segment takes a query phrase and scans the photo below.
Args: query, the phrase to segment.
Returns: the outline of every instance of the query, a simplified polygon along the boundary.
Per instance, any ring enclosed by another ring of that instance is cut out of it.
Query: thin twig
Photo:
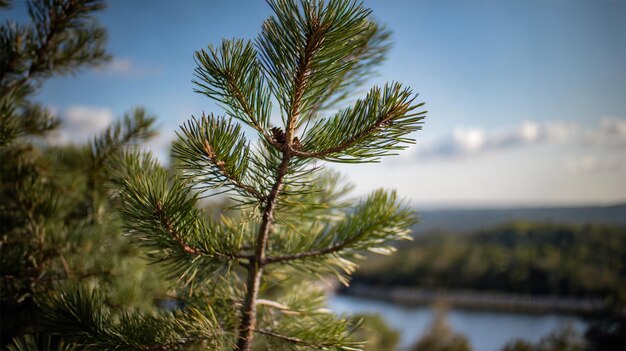
[[[255,198],[262,200],[264,199],[264,195],[262,194],[254,188],[248,185],[242,183],[237,179],[231,175],[229,171],[225,167],[225,163],[218,158],[213,149],[209,143],[208,140],[204,140],[204,150],[205,154],[209,159],[218,169],[221,174],[229,181],[236,186],[251,194]]]
[[[262,276],[266,250],[269,240],[269,235],[273,230],[274,210],[278,196],[282,190],[284,179],[288,171],[290,161],[293,156],[292,152],[293,136],[296,127],[299,114],[301,101],[307,82],[313,55],[318,50],[322,36],[321,28],[317,23],[313,27],[313,31],[307,35],[307,44],[303,56],[299,61],[294,82],[294,93],[291,105],[291,110],[287,120],[285,139],[285,143],[280,146],[283,156],[277,171],[276,179],[269,194],[265,200],[265,205],[255,245],[255,259],[250,261],[246,286],[247,290],[241,312],[242,316],[238,331],[237,351],[251,351],[256,323],[256,303]]]
[[[282,263],[284,262],[298,260],[325,255],[333,253],[340,251],[349,245],[353,241],[347,241],[342,243],[329,247],[323,249],[315,250],[293,254],[284,255],[269,257],[265,258],[264,264]]]
[[[266,130],[261,126],[259,124],[253,113],[251,108],[245,100],[242,92],[238,89],[237,85],[232,82],[232,76],[227,74],[226,76],[229,88],[232,92],[234,94],[235,98],[241,106],[245,114],[249,117],[253,124],[252,127],[260,133],[269,143],[278,148],[282,147],[278,142],[274,140]]]
[[[257,299],[256,303],[258,304],[256,305],[262,305],[275,308],[281,311],[283,314],[288,315],[301,315],[301,312],[292,310],[287,306],[279,303],[275,301],[264,299]]]
[[[269,336],[276,338],[293,343],[311,346],[316,345],[302,339],[294,337],[287,336],[270,331],[261,329],[258,329],[254,332],[261,334]]]
[[[366,228],[364,228],[347,240],[326,248],[299,253],[267,257],[263,263],[265,264],[282,263],[290,261],[298,260],[330,254],[338,252],[344,249],[358,240],[368,232],[369,228],[374,227],[382,222],[383,224],[386,219],[386,217],[373,223]]]
[[[344,151],[358,142],[370,134],[378,130],[391,120],[395,114],[396,108],[392,109],[386,114],[378,119],[376,123],[372,124],[369,128],[353,136],[349,139],[338,145],[324,150],[309,152],[297,150],[292,150],[293,154],[296,156],[304,158],[318,158],[322,159],[329,155]]]
[[[163,204],[159,201],[158,201],[155,209],[155,213],[159,221],[163,227],[170,235],[181,247],[184,251],[190,254],[197,255],[202,254],[202,251],[196,248],[192,248],[190,245],[186,243],[178,232],[173,226],[169,219],[166,215],[163,208]]]

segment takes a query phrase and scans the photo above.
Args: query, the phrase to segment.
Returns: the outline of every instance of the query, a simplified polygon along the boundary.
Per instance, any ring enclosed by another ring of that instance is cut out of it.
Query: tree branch
[[[257,120],[252,112],[252,110],[245,100],[243,94],[239,88],[232,81],[232,77],[230,74],[226,74],[226,78],[229,89],[231,90],[237,101],[241,106],[244,112],[250,119],[253,123],[253,127],[272,145],[279,149],[283,146],[273,139],[271,135],[264,129],[259,125]]]
[[[362,237],[367,233],[368,229],[361,229],[357,234],[342,242],[326,248],[314,250],[306,252],[291,254],[275,256],[271,256],[266,258],[263,263],[265,264],[282,263],[290,261],[300,260],[308,258],[321,256],[338,252],[344,249],[358,240]],[[370,228],[375,225],[371,225],[367,228]],[[377,224],[383,220],[375,222]]]
[[[294,81],[294,91],[291,103],[291,110],[288,116],[286,131],[286,139],[289,149],[291,149],[291,144],[299,115],[300,114],[301,102],[311,69],[311,63],[314,55],[321,45],[324,31],[325,28],[319,23],[317,19],[313,18],[311,24],[312,30],[307,36],[307,41],[303,56],[299,60]]]
[[[282,188],[284,178],[287,173],[292,155],[293,134],[296,127],[301,104],[309,73],[312,57],[321,43],[321,26],[316,21],[313,25],[313,30],[307,37],[307,44],[302,58],[299,62],[294,82],[294,93],[291,103],[291,110],[287,119],[285,142],[278,147],[283,153],[283,157],[279,166],[274,185],[267,198],[257,236],[254,260],[251,260],[248,269],[248,280],[246,284],[247,291],[242,311],[242,316],[236,348],[240,351],[247,351],[251,349],[256,323],[256,304],[265,258],[265,252],[272,230],[276,200]]]
[[[350,70],[345,70],[347,71],[342,72],[341,76],[334,81],[332,85],[328,88],[324,94],[325,98],[319,100],[311,109],[308,114],[309,118],[314,117],[324,105],[330,97],[332,97],[345,80],[347,76],[349,76]],[[367,50],[369,47],[367,44],[362,46],[350,57],[346,57],[345,60],[348,61],[358,62]]]
[[[284,262],[298,260],[325,255],[333,253],[340,251],[356,240],[351,240],[345,242],[322,249],[315,250],[293,254],[284,255],[269,257],[265,258],[264,264],[282,263]]]
[[[256,303],[262,275],[265,253],[269,240],[269,235],[272,231],[275,204],[282,187],[284,179],[288,171],[289,163],[292,157],[292,150],[293,136],[299,114],[301,101],[307,81],[313,54],[318,49],[321,42],[321,27],[316,21],[313,25],[313,30],[307,37],[307,45],[303,56],[298,65],[294,83],[294,93],[291,103],[291,110],[287,121],[285,139],[285,143],[281,145],[283,156],[277,171],[276,180],[269,195],[265,200],[266,205],[263,211],[262,218],[257,237],[255,251],[255,259],[250,261],[248,269],[247,290],[242,311],[242,318],[239,328],[237,347],[238,351],[250,351],[252,344],[256,322]]]
[[[264,335],[276,338],[285,341],[297,344],[313,347],[317,349],[322,349],[326,347],[332,347],[337,345],[330,343],[313,343],[300,338],[288,336],[276,333],[272,331],[262,329],[258,329],[254,332]]]
[[[183,250],[189,254],[196,255],[200,255],[204,253],[197,248],[193,248],[184,241],[181,236],[178,232],[173,226],[169,219],[166,215],[163,208],[163,204],[158,200],[155,210],[155,214],[163,227],[174,240],[180,245]]]
[[[192,336],[181,338],[180,340],[168,343],[149,345],[143,346],[139,346],[139,350],[144,351],[166,351],[179,349],[184,346],[191,343],[201,341],[210,340],[213,335],[208,336]]]
[[[239,329],[237,348],[240,351],[248,351],[251,349],[254,332],[256,324],[256,303],[262,275],[265,252],[269,237],[273,224],[273,213],[277,197],[282,187],[284,177],[287,172],[290,156],[289,152],[284,152],[282,160],[278,170],[276,181],[267,199],[257,237],[254,258],[250,263],[248,267],[248,277],[246,285],[246,294],[242,310],[242,317]]]
[[[302,312],[295,311],[290,309],[289,306],[284,305],[279,303],[275,301],[264,299],[257,299],[257,305],[262,305],[278,309],[279,310],[284,314],[287,315],[300,315],[301,313]]]
[[[237,179],[231,175],[225,167],[225,163],[218,158],[213,149],[207,140],[204,140],[204,150],[205,154],[209,159],[218,169],[221,174],[226,178],[234,185],[249,193],[254,197],[260,200],[264,200],[265,196],[257,190],[251,186],[242,183]]]
[[[327,156],[332,154],[344,151],[357,143],[372,133],[391,123],[398,106],[394,106],[388,113],[378,119],[376,123],[373,124],[368,128],[362,132],[355,135],[339,145],[320,151],[308,152],[297,150],[292,151],[295,156],[306,158],[320,158],[322,159]]]
[[[214,256],[198,248],[195,248],[191,246],[183,240],[179,232],[175,229],[167,216],[164,211],[162,203],[159,201],[156,206],[155,213],[157,216],[159,221],[163,227],[170,235],[180,246],[183,250],[189,254],[193,255],[197,255]],[[220,256],[225,257],[231,259],[246,259],[250,261],[254,260],[254,256],[238,253],[231,253],[215,252],[216,256]]]
[[[310,346],[321,346],[319,345],[310,343],[302,339],[294,337],[287,336],[270,331],[261,329],[258,329],[254,332],[261,334],[272,337],[276,338],[293,343],[305,345]]]

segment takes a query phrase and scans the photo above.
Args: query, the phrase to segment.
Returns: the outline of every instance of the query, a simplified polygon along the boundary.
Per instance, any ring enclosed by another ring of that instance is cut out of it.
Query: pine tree
[[[393,240],[408,239],[415,216],[393,191],[377,190],[357,203],[346,198],[349,189],[338,176],[322,172],[324,162],[372,163],[403,149],[413,142],[409,134],[419,129],[425,115],[410,89],[396,82],[373,88],[364,97],[346,107],[355,90],[371,77],[372,68],[382,61],[389,44],[387,31],[373,22],[370,11],[355,1],[322,1],[268,0],[274,14],[263,25],[262,31],[254,43],[242,40],[224,40],[218,45],[196,52],[196,91],[222,104],[227,116],[203,115],[183,123],[171,150],[178,172],[167,172],[150,153],[134,150],[124,153],[113,168],[125,231],[151,262],[162,268],[179,287],[176,306],[158,313],[119,312],[105,306],[106,296],[97,291],[78,286],[59,291],[46,302],[48,316],[64,339],[94,350],[115,349],[163,350],[178,349],[272,350],[279,349],[359,349],[361,344],[349,338],[356,324],[345,316],[335,316],[324,308],[324,294],[316,283],[332,276],[345,284],[363,252],[391,253]],[[232,213],[213,218],[198,207],[201,198],[225,192],[235,204]],[[270,118],[276,104],[281,119]]]
[[[57,287],[69,281],[88,282],[108,291],[111,303],[135,304],[140,300],[131,292],[143,284],[138,281],[128,283],[118,277],[135,270],[141,260],[127,258],[137,255],[120,236],[119,216],[109,203],[104,180],[108,177],[105,165],[128,145],[140,142],[154,134],[154,118],[141,109],[135,109],[86,145],[50,146],[47,137],[61,124],[52,112],[32,98],[47,79],[56,76],[77,73],[83,68],[101,65],[110,58],[105,51],[105,30],[96,22],[94,14],[104,7],[99,0],[51,0],[28,2],[28,12],[31,22],[23,25],[8,21],[0,26],[0,200],[0,293],[1,297],[0,344],[2,349],[17,336],[11,347],[37,349],[63,347],[45,335],[39,301]],[[10,4],[2,0],[0,7],[7,9]]]

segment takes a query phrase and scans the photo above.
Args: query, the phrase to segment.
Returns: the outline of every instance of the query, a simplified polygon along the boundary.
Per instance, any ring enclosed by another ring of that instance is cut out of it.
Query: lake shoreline
[[[589,326],[583,317],[572,314],[515,312],[480,310],[442,306],[445,310],[446,321],[454,332],[466,336],[474,351],[501,351],[506,344],[516,339],[523,339],[536,344],[545,336],[565,326],[573,327],[581,336]],[[339,315],[379,315],[385,322],[389,328],[398,332],[400,337],[397,350],[413,350],[414,346],[422,335],[429,330],[437,313],[437,309],[430,306],[410,306],[380,299],[365,298],[342,294],[330,295],[328,301],[330,310]]]
[[[529,313],[556,313],[582,315],[599,311],[605,307],[604,301],[599,298],[578,298],[551,296],[514,294],[470,291],[431,290],[401,287],[390,287],[380,288],[357,284],[337,290],[337,294],[387,301],[410,306],[425,306],[442,303],[450,307],[480,310]]]

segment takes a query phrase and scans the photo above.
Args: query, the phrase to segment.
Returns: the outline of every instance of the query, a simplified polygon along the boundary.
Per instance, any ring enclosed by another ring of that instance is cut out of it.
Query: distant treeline
[[[535,224],[524,222],[516,222],[509,224],[464,235],[457,235],[449,233],[433,233],[420,235],[410,244],[402,246],[396,254],[386,257],[373,256],[364,262],[353,278],[353,283],[384,287],[393,286],[413,287],[428,289],[451,289],[585,297],[623,297],[626,290],[626,230],[622,227],[602,225],[573,225]]]
[[[419,210],[420,222],[412,228],[415,234],[421,234],[436,231],[441,232],[466,233],[491,228],[518,220],[537,223],[552,223],[568,225],[602,224],[613,225],[626,228],[626,203],[608,206],[549,207],[488,208],[464,209]]]

